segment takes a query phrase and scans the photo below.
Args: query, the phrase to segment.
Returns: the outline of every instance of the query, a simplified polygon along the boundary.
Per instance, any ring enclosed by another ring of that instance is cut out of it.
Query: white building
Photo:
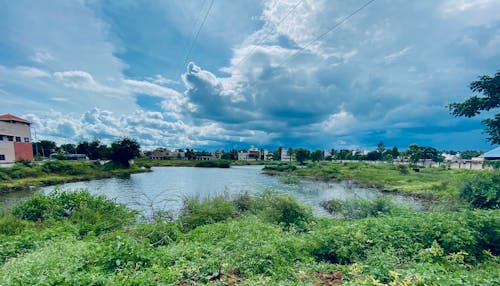
[[[9,114],[0,115],[0,163],[13,163],[19,160],[25,159],[26,160],[33,160],[32,140],[30,130],[30,122],[19,117]]]

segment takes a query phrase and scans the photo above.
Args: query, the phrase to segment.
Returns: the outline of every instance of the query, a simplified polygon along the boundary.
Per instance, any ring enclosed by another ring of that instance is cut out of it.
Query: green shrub
[[[117,204],[113,201],[103,196],[92,195],[86,190],[71,192],[63,192],[55,191],[48,194],[36,193],[32,198],[18,204],[13,208],[12,213],[16,216],[23,219],[33,221],[43,221],[48,219],[61,220],[66,220],[76,225],[80,235],[84,235],[92,232],[96,234],[118,228],[131,222],[135,217],[135,212],[130,211],[123,205]]]
[[[153,250],[145,242],[130,237],[127,233],[121,232],[117,232],[108,234],[102,237],[101,242],[93,254],[92,253],[88,259],[90,263],[97,265],[108,271],[120,271],[124,269],[131,269],[138,270],[141,268],[148,266],[152,258],[152,254]]]
[[[0,215],[0,234],[11,235],[18,234],[22,232],[28,224],[27,222],[21,219],[10,214],[5,214],[7,215]]]
[[[12,213],[19,218],[31,221],[40,221],[46,219],[49,214],[50,216],[50,209],[52,204],[48,198],[44,195],[40,193],[35,193],[33,197],[14,206]]]
[[[267,190],[257,195],[255,206],[257,213],[263,216],[264,219],[270,222],[278,224],[288,229],[292,227],[301,230],[306,230],[314,219],[311,209],[300,204],[288,195],[275,193]]]
[[[369,217],[375,217],[388,214],[401,209],[392,201],[390,197],[380,195],[373,199],[368,199],[358,198],[350,200],[344,200],[334,199],[322,203],[321,206],[331,213],[339,217],[347,219],[357,219]]]
[[[155,246],[163,246],[168,245],[178,240],[183,237],[179,224],[176,222],[171,222],[167,221],[157,220],[157,221],[150,223],[137,224],[133,232],[133,236],[141,240],[147,239],[150,245]]]
[[[460,195],[461,198],[470,204],[473,208],[490,208],[494,209],[500,207],[500,174],[499,170],[494,172],[482,172],[470,179],[462,189]]]
[[[236,217],[238,213],[233,203],[227,200],[222,196],[217,196],[209,199],[202,200],[198,197],[190,197],[184,199],[183,206],[180,213],[179,221],[183,229],[190,230],[202,225],[214,223]]]
[[[400,174],[404,175],[408,175],[410,170],[409,169],[408,165],[400,164],[398,165],[397,166],[397,170],[398,170]]]
[[[209,161],[200,161],[198,162],[193,166],[198,167],[208,167],[225,168],[230,168],[230,164],[229,161],[221,160],[211,160]]]

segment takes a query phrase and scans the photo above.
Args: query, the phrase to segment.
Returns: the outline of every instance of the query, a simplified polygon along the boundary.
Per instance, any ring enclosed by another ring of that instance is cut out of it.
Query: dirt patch
[[[314,284],[317,285],[326,285],[330,286],[331,285],[342,285],[342,272],[338,271],[337,271],[333,273],[316,273],[314,274],[315,278],[319,279],[321,282]]]

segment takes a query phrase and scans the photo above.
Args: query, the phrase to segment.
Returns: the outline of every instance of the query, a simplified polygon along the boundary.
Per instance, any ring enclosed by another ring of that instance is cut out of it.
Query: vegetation
[[[388,213],[383,216],[354,220],[314,219],[309,211],[288,197],[268,192],[256,195],[243,194],[232,201],[219,197],[202,200],[197,198],[187,199],[178,221],[160,216],[151,221],[133,221],[134,213],[104,198],[91,196],[86,190],[72,193],[39,194],[30,200],[21,203],[11,211],[0,216],[0,280],[3,285],[191,285],[195,284],[228,285],[240,284],[249,285],[330,285],[337,283],[348,285],[494,285],[500,278],[499,268],[500,210],[466,210],[458,212],[412,212]]]
[[[211,160],[209,161],[200,161],[196,162],[194,166],[197,167],[208,167],[225,168],[229,168],[230,166],[230,162],[225,160]]]
[[[488,111],[494,109],[500,108],[500,71],[498,71],[493,77],[486,75],[481,76],[479,80],[475,81],[470,84],[470,89],[474,92],[482,93],[484,97],[473,96],[460,103],[453,103],[448,106],[453,115],[458,116],[473,117],[477,115],[482,111]],[[500,144],[500,113],[497,113],[493,119],[489,118],[482,121],[486,126],[486,132],[491,136],[487,139],[493,144]]]
[[[361,185],[373,187],[385,192],[393,193],[395,192],[412,196],[431,201],[438,199],[442,200],[453,199],[457,199],[460,191],[464,184],[474,176],[482,172],[477,170],[453,169],[449,170],[443,166],[442,168],[420,168],[417,173],[407,165],[384,163],[379,163],[351,162],[347,163],[335,162],[326,162],[321,162],[309,163],[304,167],[298,168],[294,165],[289,163],[285,163],[278,165],[266,166],[263,170],[264,173],[274,175],[291,175],[329,181],[352,180]]]
[[[144,168],[139,168],[136,164],[127,168],[110,162],[103,164],[84,161],[73,161],[57,160],[55,161],[47,161],[41,164],[34,163],[27,161],[18,162],[12,167],[4,168],[0,168],[0,192],[5,192],[35,186],[54,185],[72,181],[78,181],[109,177],[120,174],[124,174],[147,171],[150,169]]]

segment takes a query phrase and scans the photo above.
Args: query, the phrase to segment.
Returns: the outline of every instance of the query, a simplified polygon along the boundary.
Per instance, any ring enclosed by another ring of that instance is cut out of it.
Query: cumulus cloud
[[[264,22],[263,27],[233,49],[233,56],[229,65],[220,69],[229,76],[215,76],[215,73],[193,64],[189,65],[183,79],[188,99],[196,108],[192,115],[196,118],[221,122],[226,130],[249,130],[275,136],[279,140],[290,142],[321,134],[315,141],[323,144],[336,141],[338,136],[351,134],[351,140],[366,141],[366,136],[384,136],[389,132],[424,126],[439,126],[445,133],[446,127],[453,128],[459,123],[450,116],[445,107],[450,102],[468,95],[467,83],[486,71],[484,66],[495,68],[490,61],[498,52],[498,34],[491,27],[498,27],[500,18],[488,12],[489,17],[480,23],[484,27],[478,28],[478,22],[456,22],[474,13],[481,13],[488,9],[499,12],[495,1],[445,2],[441,6],[429,1],[413,2],[403,10],[389,1],[377,1],[319,40],[311,43],[317,36],[334,26],[362,4],[357,2],[304,1],[283,21],[286,14],[295,6],[296,1],[265,1],[261,18]],[[452,48],[459,41],[471,44],[466,65],[462,54]],[[493,33],[477,33],[481,29]]]

